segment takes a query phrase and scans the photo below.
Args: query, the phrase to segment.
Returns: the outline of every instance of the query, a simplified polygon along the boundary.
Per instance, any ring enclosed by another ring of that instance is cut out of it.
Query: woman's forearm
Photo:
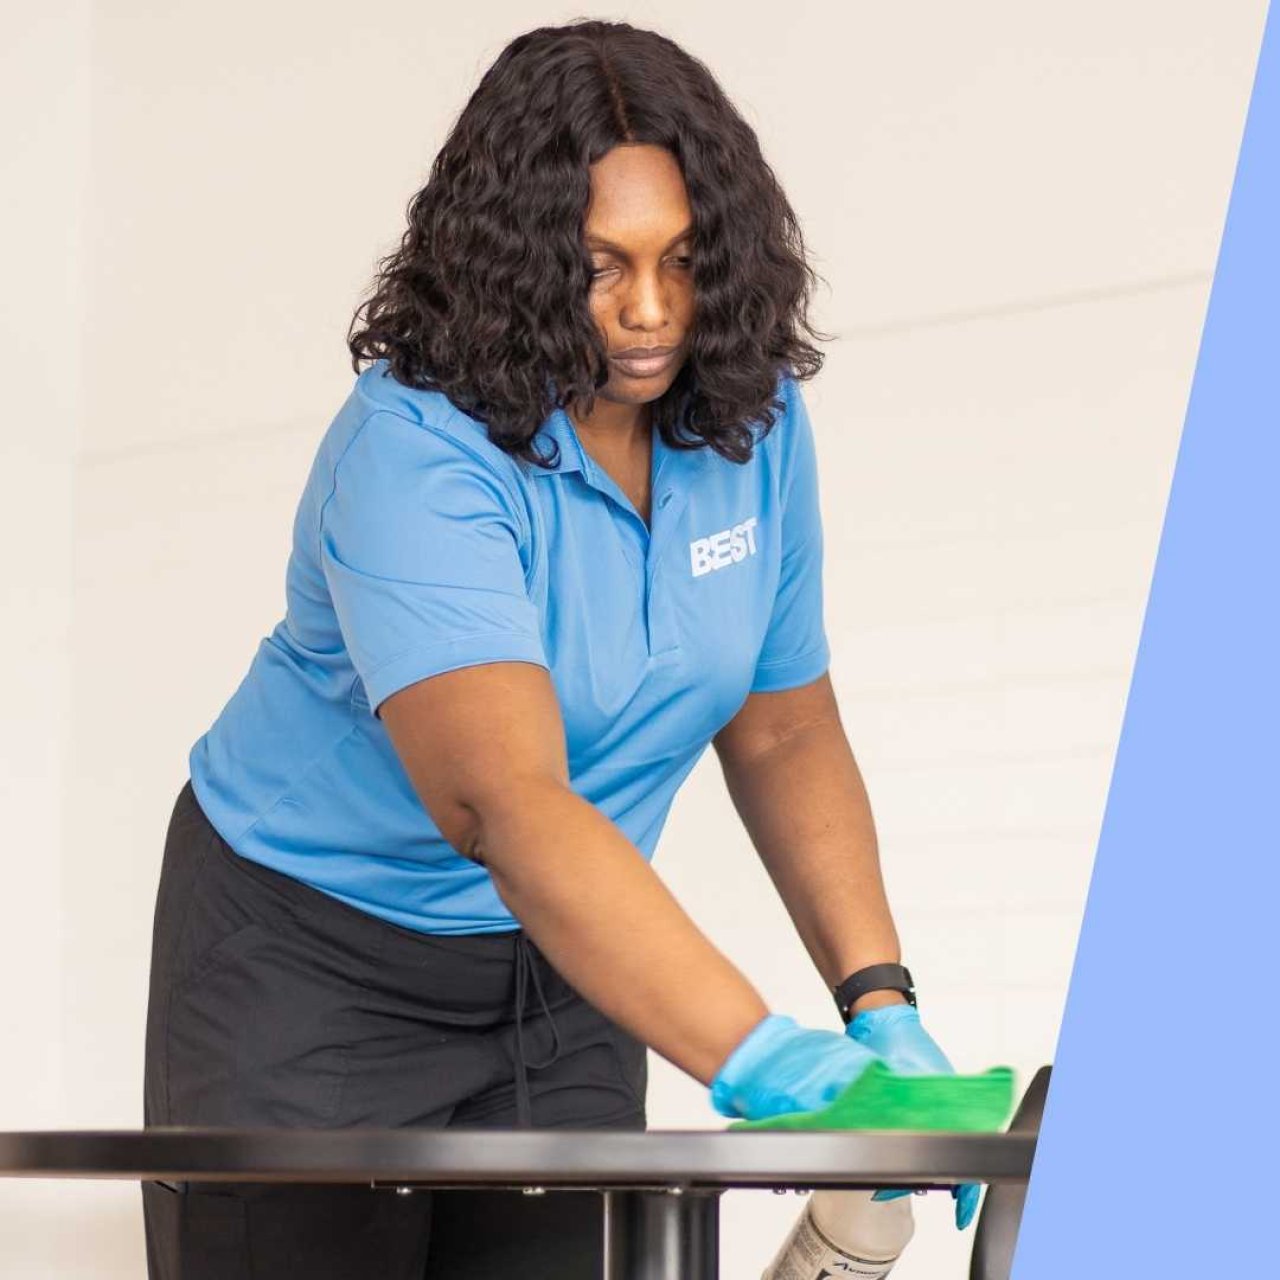
[[[884,886],[873,819],[863,780],[841,724],[834,718],[805,728],[767,752],[743,761],[722,753],[721,761],[731,798],[807,949],[828,986],[833,986],[859,967],[885,961],[900,962],[900,945]],[[858,1010],[903,1000],[896,992],[871,992],[856,1004]]]
[[[564,978],[601,1011],[703,1084],[709,1084],[728,1055],[769,1010],[745,976],[701,932],[640,853],[611,820],[568,788],[550,781],[522,785],[479,814],[478,842],[468,852],[485,864],[504,903]]]

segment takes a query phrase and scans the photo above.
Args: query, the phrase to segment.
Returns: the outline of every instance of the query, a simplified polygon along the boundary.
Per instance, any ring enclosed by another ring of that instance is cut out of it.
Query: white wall
[[[817,321],[842,335],[808,391],[821,456],[833,679],[875,810],[891,900],[928,1025],[963,1072],[1009,1062],[1025,1080],[1052,1057],[1265,12],[1265,0],[1092,0],[1071,6],[815,4],[682,6],[670,0],[608,11],[664,30],[710,64],[755,127],[797,210],[825,280]],[[481,71],[516,32],[578,15],[577,6],[491,3],[458,16],[395,0],[364,16],[339,3],[184,6],[58,1],[11,20],[0,70],[21,143],[4,154],[5,236],[6,474],[21,476],[3,507],[9,700],[0,747],[7,833],[21,852],[2,921],[10,1052],[0,1057],[3,1128],[139,1126],[150,920],[166,822],[192,744],[230,695],[259,641],[280,617],[292,515],[316,444],[352,382],[342,337],[377,257],[398,241],[405,205]],[[781,1010],[832,1027],[835,1010],[752,854],[709,754],[680,796],[655,864],[694,916]],[[126,1277],[144,1272],[136,1183],[0,1184],[0,1271],[7,1275]],[[724,1276],[757,1275],[801,1201],[739,1191],[723,1200]],[[964,1275],[973,1232],[955,1233],[949,1198],[916,1199],[917,1236],[895,1275],[910,1280]],[[650,1120],[654,1128],[718,1125],[700,1086],[653,1057]],[[78,1241],[53,1228],[74,1215]]]
[[[0,156],[0,374],[3,378],[3,424],[0,428],[0,556],[0,664],[6,677],[0,725],[0,797],[5,875],[0,901],[0,1129],[56,1127],[65,1113],[63,1009],[65,929],[85,927],[65,915],[64,852],[74,791],[65,774],[73,735],[69,680],[75,657],[72,611],[75,465],[83,408],[83,347],[86,337],[85,280],[90,71],[88,0],[51,0],[12,16],[5,12],[0,47],[0,118],[6,122]],[[40,1276],[61,1201],[55,1183],[0,1181],[0,1276]]]

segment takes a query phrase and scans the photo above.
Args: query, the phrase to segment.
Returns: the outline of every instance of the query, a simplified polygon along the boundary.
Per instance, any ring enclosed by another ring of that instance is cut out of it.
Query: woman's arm
[[[866,790],[842,725],[828,674],[810,684],[784,691],[752,694],[714,742],[731,798],[812,959],[830,989],[858,968],[878,962],[900,962],[900,945],[883,884],[874,825]],[[874,991],[855,1002],[854,1011],[905,1001],[896,991]]]
[[[570,789],[561,715],[548,671],[532,663],[504,662],[472,666],[430,677],[389,696],[377,710],[422,803],[452,847],[486,867],[503,902],[566,980],[604,1013],[703,1084],[708,1084],[730,1053],[769,1011],[749,981],[697,928],[641,854],[615,824]]]

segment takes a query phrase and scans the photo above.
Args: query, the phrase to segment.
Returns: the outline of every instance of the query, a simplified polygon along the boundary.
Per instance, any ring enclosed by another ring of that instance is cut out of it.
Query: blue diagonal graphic
[[[1014,1280],[1249,1277],[1280,1274],[1280,1247],[1271,1199],[1280,1177],[1275,1020],[1280,979],[1280,410],[1280,38],[1273,10],[1268,16],[1134,671],[1013,1270]]]

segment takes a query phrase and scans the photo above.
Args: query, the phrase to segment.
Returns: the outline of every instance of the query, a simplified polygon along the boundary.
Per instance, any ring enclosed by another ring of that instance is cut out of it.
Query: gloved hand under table
[[[847,1025],[844,1033],[855,1042],[872,1051],[886,1062],[891,1069],[900,1074],[955,1074],[954,1067],[921,1022],[918,1009],[911,1004],[893,1004],[859,1011]],[[956,1228],[963,1230],[972,1219],[977,1209],[981,1193],[980,1185],[968,1183],[953,1187]],[[890,1188],[878,1190],[873,1198],[884,1200],[911,1193],[909,1188]]]

